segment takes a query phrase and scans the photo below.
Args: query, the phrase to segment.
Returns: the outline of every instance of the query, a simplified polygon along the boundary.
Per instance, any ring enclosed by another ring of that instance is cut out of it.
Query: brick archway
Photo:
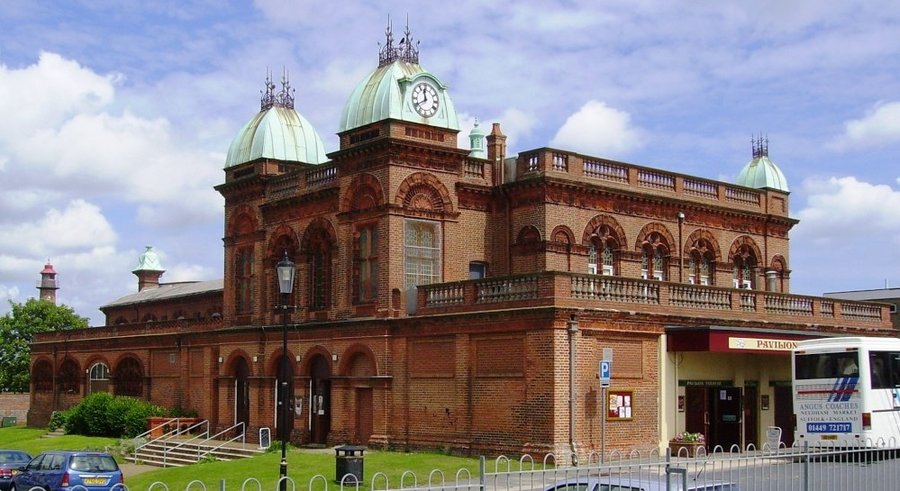
[[[341,211],[360,211],[377,207],[385,204],[383,187],[378,178],[368,173],[364,173],[353,178],[344,195],[341,202]]]
[[[445,186],[433,175],[417,172],[407,177],[399,186],[394,203],[408,209],[419,209],[428,211],[453,213],[452,200]]]

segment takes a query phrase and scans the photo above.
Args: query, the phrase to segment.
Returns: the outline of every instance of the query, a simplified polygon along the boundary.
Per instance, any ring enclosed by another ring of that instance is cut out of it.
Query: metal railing
[[[197,457],[198,461],[215,452],[233,442],[240,440],[242,445],[246,443],[245,436],[245,427],[244,422],[239,422],[209,437],[205,440],[199,443],[197,449]],[[217,438],[230,433],[230,432],[239,428],[239,432],[236,436],[226,440],[217,440]],[[209,447],[206,451],[201,452],[201,447],[208,445],[211,442],[215,442],[218,444]]]
[[[565,483],[568,489],[619,489],[723,491],[790,490],[806,491],[860,489],[878,491],[896,490],[900,474],[900,448],[858,447],[859,442],[834,442],[833,446],[817,447],[753,446],[733,447],[727,452],[719,445],[707,453],[703,447],[693,456],[672,454],[671,450],[616,451],[603,455],[593,451],[581,456],[548,454],[539,460],[527,454],[516,460],[503,456],[490,460],[479,458],[477,475],[464,468],[454,473],[435,469],[427,474],[401,470],[377,471],[370,476],[360,476],[370,491],[423,491],[427,490],[482,491],[553,491]],[[330,487],[344,491],[363,489],[355,474],[347,474],[336,479],[318,474],[301,483],[287,476],[274,484],[277,490],[283,479],[288,490],[328,491]],[[240,489],[272,489],[259,478],[249,477],[241,484]],[[207,488],[217,484],[193,481],[185,489]],[[169,490],[167,485],[157,481],[149,486],[150,491],[160,487]],[[227,489],[223,479],[217,486],[222,491]]]
[[[198,438],[206,438],[209,434],[209,421],[205,420],[185,426],[188,421],[193,421],[197,418],[187,418],[187,422],[184,418],[171,418],[135,437],[133,441],[147,440],[139,445],[135,445],[133,453],[133,458],[136,463],[139,460],[138,455],[140,451],[158,444],[163,443],[162,460],[163,466],[167,465],[168,455],[173,451]],[[186,441],[182,441],[170,448],[167,441],[174,437],[187,433],[191,434],[200,428],[206,428],[194,436]]]

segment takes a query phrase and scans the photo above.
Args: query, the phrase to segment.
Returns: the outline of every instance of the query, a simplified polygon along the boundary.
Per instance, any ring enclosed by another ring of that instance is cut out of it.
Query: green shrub
[[[161,416],[166,414],[166,410],[162,407],[129,397],[116,396],[103,392],[98,392],[85,397],[80,403],[69,410],[65,422],[66,433],[94,436],[119,437],[131,438],[147,430],[147,416]]]
[[[71,409],[66,411],[54,411],[51,415],[51,417],[47,427],[48,431],[55,431],[60,428],[65,429],[67,420],[71,413]]]

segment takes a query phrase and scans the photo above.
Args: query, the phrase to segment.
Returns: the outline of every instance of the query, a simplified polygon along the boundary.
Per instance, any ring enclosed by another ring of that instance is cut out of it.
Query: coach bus
[[[806,441],[811,446],[847,445],[852,446],[894,448],[900,447],[900,338],[841,337],[799,341],[793,352],[792,361],[795,426],[795,442],[802,446]]]

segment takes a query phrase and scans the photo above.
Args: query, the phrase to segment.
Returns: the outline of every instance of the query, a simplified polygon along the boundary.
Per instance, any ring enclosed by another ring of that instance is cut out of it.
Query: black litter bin
[[[346,476],[345,483],[350,485],[363,482],[364,469],[363,464],[365,447],[361,446],[345,445],[335,448],[336,454],[336,481],[340,483]]]

